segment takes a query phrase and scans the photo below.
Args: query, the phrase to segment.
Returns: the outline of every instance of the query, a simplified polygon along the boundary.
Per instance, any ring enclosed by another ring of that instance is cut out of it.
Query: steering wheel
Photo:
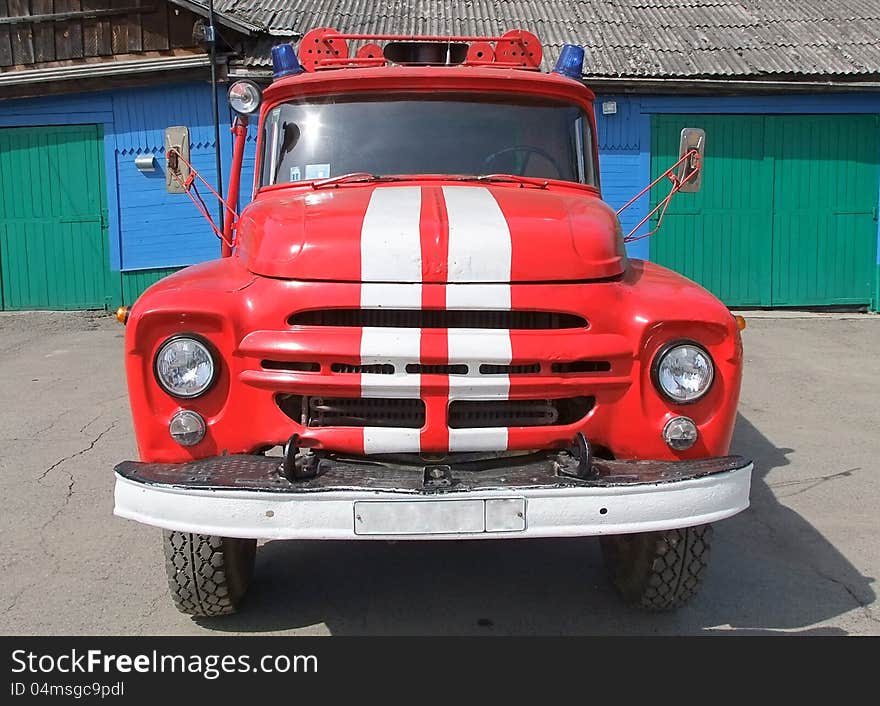
[[[547,160],[553,167],[557,171],[557,175],[562,179],[563,171],[556,159],[548,152],[541,148],[529,145],[516,145],[514,146],[505,148],[488,155],[483,162],[483,167],[487,172],[491,172],[490,165],[500,157],[507,154],[521,152],[529,155],[523,163],[522,170],[524,171],[531,155],[536,154]],[[524,174],[519,174],[519,176],[524,176]]]

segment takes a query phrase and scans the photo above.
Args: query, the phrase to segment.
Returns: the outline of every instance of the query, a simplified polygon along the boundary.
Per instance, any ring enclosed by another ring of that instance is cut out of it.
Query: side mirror
[[[190,169],[188,165],[190,161],[190,139],[188,127],[183,126],[167,127],[165,131],[166,185],[166,192],[174,194],[186,193],[184,185],[190,175]]]
[[[702,179],[705,144],[705,131],[698,128],[684,128],[681,132],[679,159],[680,163],[678,169],[677,178],[680,185],[679,191],[687,193],[694,193],[700,191]]]

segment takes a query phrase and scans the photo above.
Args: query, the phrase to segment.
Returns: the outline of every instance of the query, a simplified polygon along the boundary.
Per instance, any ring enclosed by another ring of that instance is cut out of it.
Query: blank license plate
[[[500,532],[521,531],[525,529],[525,502],[523,498],[506,498],[482,500],[469,499],[465,500],[361,501],[354,504],[354,530],[356,535],[424,535],[447,534],[473,534],[487,532]]]

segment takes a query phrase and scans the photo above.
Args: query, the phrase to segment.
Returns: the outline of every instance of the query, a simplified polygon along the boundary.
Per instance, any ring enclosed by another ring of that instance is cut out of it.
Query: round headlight
[[[197,339],[179,335],[170,339],[161,346],[156,357],[155,372],[157,380],[164,390],[173,396],[180,398],[194,398],[206,392],[214,381],[215,373],[215,366],[213,357],[206,345]]]
[[[230,105],[234,111],[242,115],[249,115],[255,113],[259,107],[261,102],[261,92],[258,86],[254,83],[250,81],[237,81],[230,86],[228,93],[228,98]]]
[[[705,349],[693,343],[683,342],[672,345],[661,351],[655,360],[654,371],[654,382],[660,392],[676,403],[687,403],[694,402],[704,396],[711,386],[714,378],[714,366],[711,357]]]

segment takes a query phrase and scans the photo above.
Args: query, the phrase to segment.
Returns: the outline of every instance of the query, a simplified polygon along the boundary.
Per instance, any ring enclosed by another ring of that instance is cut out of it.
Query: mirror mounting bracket
[[[672,198],[677,192],[694,193],[701,189],[705,144],[705,131],[698,128],[684,128],[681,133],[679,156],[678,161],[647,186],[616,212],[618,216],[652,190],[658,183],[668,178],[672,184],[668,194],[623,237],[624,242],[632,242],[652,236],[660,229],[662,222]],[[646,234],[634,235],[638,230],[655,215],[659,213],[656,226]]]

